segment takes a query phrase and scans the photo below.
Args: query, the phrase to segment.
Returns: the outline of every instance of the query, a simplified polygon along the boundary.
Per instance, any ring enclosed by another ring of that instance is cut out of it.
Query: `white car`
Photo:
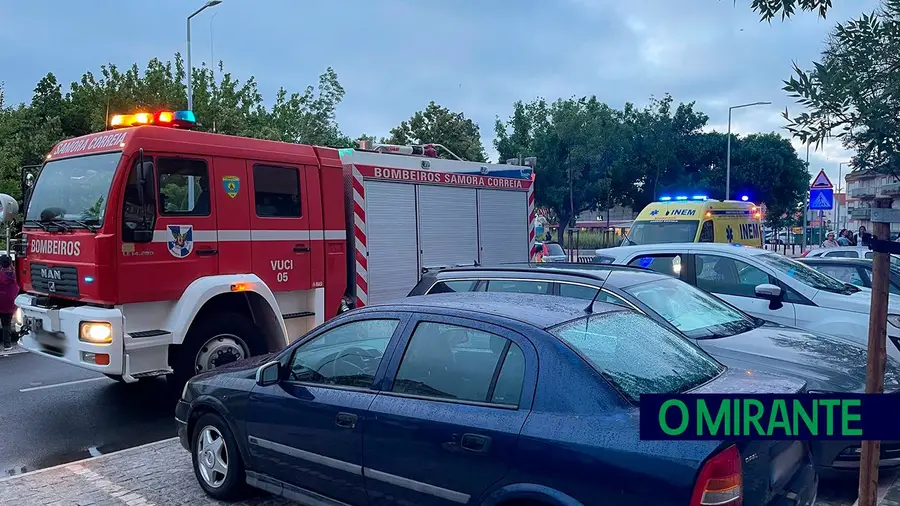
[[[867,344],[871,298],[871,291],[842,282],[785,256],[761,249],[725,244],[700,243],[631,246],[596,250],[595,263],[610,263],[643,267],[675,276],[723,299],[747,313],[762,319],[815,332],[843,336],[863,344]],[[887,350],[889,356],[900,360],[900,300],[891,295],[888,309]]]
[[[802,257],[811,258],[817,257],[828,258],[844,258],[867,259],[873,259],[873,251],[866,247],[852,246],[839,246],[841,247],[819,248],[811,250],[803,254]],[[896,255],[891,255],[891,263],[895,266],[900,267],[900,258]]]

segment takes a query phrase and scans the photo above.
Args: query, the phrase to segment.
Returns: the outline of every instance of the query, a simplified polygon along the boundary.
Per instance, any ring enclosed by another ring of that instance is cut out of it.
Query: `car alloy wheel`
[[[200,475],[207,485],[213,488],[218,488],[223,485],[228,475],[229,461],[228,449],[224,438],[216,427],[207,424],[200,432],[195,448],[197,455],[196,465]]]

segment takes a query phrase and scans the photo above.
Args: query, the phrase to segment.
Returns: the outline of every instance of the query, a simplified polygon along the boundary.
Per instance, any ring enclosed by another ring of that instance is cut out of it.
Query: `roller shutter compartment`
[[[480,229],[480,259],[482,265],[494,265],[515,262],[529,262],[528,242],[527,203],[527,194],[523,192],[495,190],[478,190],[478,217]]]
[[[405,297],[417,283],[419,279],[418,254],[416,229],[415,185],[396,183],[365,181],[366,218],[368,253],[368,304],[375,304]]]
[[[418,198],[419,212],[419,226],[421,257],[421,267],[426,268],[437,268],[458,265],[472,265],[478,260],[478,243],[476,193],[476,189],[420,185]]]

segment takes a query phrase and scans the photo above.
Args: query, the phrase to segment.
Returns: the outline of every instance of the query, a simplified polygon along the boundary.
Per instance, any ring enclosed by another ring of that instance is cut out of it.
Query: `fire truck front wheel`
[[[173,361],[174,377],[178,385],[182,385],[192,376],[215,369],[220,366],[266,352],[262,330],[251,320],[241,315],[232,313],[206,315],[202,319],[193,323],[183,344],[179,346]]]

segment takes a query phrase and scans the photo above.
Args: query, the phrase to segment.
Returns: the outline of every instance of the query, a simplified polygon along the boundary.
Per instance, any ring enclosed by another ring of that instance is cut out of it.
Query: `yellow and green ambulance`
[[[719,201],[699,195],[693,196],[662,197],[657,201],[649,204],[640,212],[622,245],[700,242],[732,243],[747,246],[763,247],[762,218],[760,208],[745,197],[738,201],[734,200]]]

